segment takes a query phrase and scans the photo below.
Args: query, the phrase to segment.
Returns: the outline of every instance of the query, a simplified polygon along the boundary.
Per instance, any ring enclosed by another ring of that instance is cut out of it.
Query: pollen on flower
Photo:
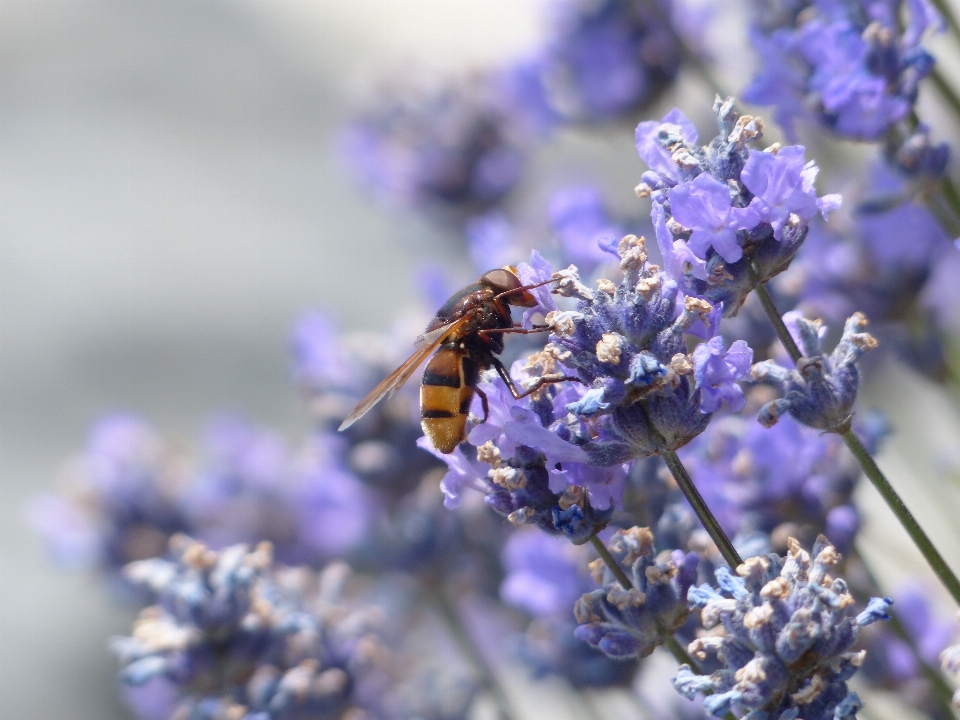
[[[756,629],[766,625],[769,621],[773,614],[773,607],[768,602],[754,608],[747,613],[744,617],[744,626],[749,629]]]
[[[596,281],[598,291],[606,294],[612,297],[615,295],[616,285],[611,281],[605,278],[598,278]]]
[[[492,440],[488,440],[477,448],[477,460],[479,462],[491,465],[493,469],[499,468],[501,464],[501,454],[500,449],[496,446]]]
[[[522,469],[512,467],[503,465],[499,465],[492,468],[488,473],[488,477],[496,484],[509,491],[517,490],[526,487],[527,478]]]
[[[605,333],[597,344],[596,349],[596,354],[599,361],[616,365],[620,364],[621,356],[621,346],[624,340],[623,336],[616,333]]]
[[[557,283],[556,294],[566,297],[573,297],[588,301],[592,300],[594,296],[593,292],[580,281],[579,272],[575,265],[571,265],[563,270],[556,271],[553,276]]]
[[[583,317],[581,313],[570,311],[551,311],[545,318],[545,322],[556,335],[563,337],[572,336],[576,329],[576,322]]]
[[[791,695],[791,699],[799,705],[809,704],[818,697],[823,690],[824,686],[823,678],[818,673],[811,677],[808,685],[796,693]]]
[[[508,521],[515,526],[521,526],[526,524],[535,516],[535,509],[528,507],[524,507],[512,512],[508,516]]]
[[[620,240],[617,250],[620,257],[621,257],[620,266],[622,270],[634,269],[639,271],[647,260],[647,255],[645,247],[645,238],[634,235],[626,235]]]

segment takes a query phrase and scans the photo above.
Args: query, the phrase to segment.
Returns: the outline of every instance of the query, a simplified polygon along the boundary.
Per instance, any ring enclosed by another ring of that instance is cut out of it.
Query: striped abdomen
[[[428,362],[424,371],[421,388],[421,423],[423,431],[437,450],[443,453],[451,453],[464,438],[465,425],[479,375],[478,364],[459,349],[441,348]]]

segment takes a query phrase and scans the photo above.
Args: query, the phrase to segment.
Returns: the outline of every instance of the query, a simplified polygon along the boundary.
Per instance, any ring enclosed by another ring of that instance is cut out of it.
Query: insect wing
[[[469,319],[470,315],[466,315],[429,333],[420,336],[416,342],[419,346],[409,358],[371,391],[344,420],[337,430],[342,431],[347,429],[364,415],[378,402],[385,397],[390,397],[413,373],[428,355],[439,346],[441,342]]]

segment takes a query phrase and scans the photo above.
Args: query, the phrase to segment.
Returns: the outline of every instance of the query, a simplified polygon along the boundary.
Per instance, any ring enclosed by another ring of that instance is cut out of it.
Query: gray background
[[[534,27],[532,10],[525,3],[219,2],[3,2],[0,9],[0,517],[0,716],[14,718],[125,718],[115,695],[113,660],[106,651],[107,636],[128,631],[131,616],[117,608],[95,578],[54,569],[23,521],[23,505],[35,491],[52,487],[62,461],[81,449],[90,422],[109,409],[137,409],[164,431],[192,444],[206,415],[220,408],[238,408],[257,422],[302,434],[307,426],[288,382],[287,334],[292,317],[309,306],[333,309],[347,327],[379,328],[391,319],[382,313],[414,297],[410,271],[418,257],[457,258],[439,231],[405,216],[378,212],[347,182],[331,151],[331,137],[348,99],[369,77],[412,60],[458,67],[523,43]]]
[[[203,420],[212,410],[235,407],[259,422],[302,436],[307,423],[287,382],[287,335],[291,318],[307,307],[335,310],[345,326],[369,329],[385,327],[393,310],[416,297],[410,273],[422,256],[448,262],[463,280],[456,242],[436,228],[401,213],[379,212],[350,185],[332,155],[329,141],[351,97],[382,71],[400,72],[412,64],[453,70],[520,51],[537,36],[538,18],[535,1],[341,2],[10,2],[0,1],[0,716],[14,718],[110,719],[127,716],[116,698],[113,661],[104,647],[107,636],[128,631],[131,615],[118,609],[94,577],[55,570],[22,520],[24,504],[35,491],[52,487],[62,460],[80,450],[89,424],[107,409],[137,409],[165,432],[192,444]],[[953,514],[960,507],[923,495],[924,479],[935,478],[934,459],[955,442],[960,424],[950,400],[892,366],[881,373],[872,398],[896,410],[924,392],[923,407],[937,418],[936,433],[902,432],[884,458],[945,545],[951,562],[960,567]],[[629,127],[615,139],[598,141],[567,132],[539,152],[535,172],[539,176],[602,177],[619,204],[630,204],[639,169]],[[865,537],[894,580],[921,566],[880,506],[863,493],[872,513]],[[724,57],[732,73],[748,58]],[[697,82],[683,78],[679,97]]]

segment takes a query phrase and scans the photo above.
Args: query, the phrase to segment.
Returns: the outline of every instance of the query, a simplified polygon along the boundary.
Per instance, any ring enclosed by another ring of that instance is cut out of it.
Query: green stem
[[[951,570],[888,481],[871,456],[851,429],[840,435],[860,464],[863,470],[906,530],[931,567],[958,604],[960,604],[960,582]],[[766,313],[779,339],[795,363],[800,360],[802,354],[786,327],[765,286],[761,282],[755,289]]]
[[[623,588],[627,590],[631,589],[635,587],[622,568],[612,556],[601,539],[597,535],[593,535],[589,540],[598,554],[603,561],[611,571]]]
[[[495,673],[480,651],[461,618],[455,606],[441,589],[437,589],[433,594],[434,602],[438,613],[447,626],[455,641],[478,676],[483,687],[489,692],[497,706],[501,720],[516,720],[516,715],[506,694],[496,677]]]
[[[932,82],[942,97],[951,107],[957,117],[960,118],[960,97],[941,73],[938,66],[935,65],[929,76]]]
[[[675,659],[680,665],[686,664],[694,669],[698,667],[698,665],[677,640],[674,635],[668,635],[663,645],[668,649]]]
[[[786,326],[769,293],[764,283],[758,283],[754,289],[768,318],[772,325],[776,334],[782,345],[795,363],[803,357],[800,350]]]
[[[960,25],[947,0],[933,0],[933,4],[944,18],[947,24],[949,31],[954,34],[956,40],[960,40]]]
[[[706,504],[675,451],[670,450],[660,453],[681,490],[728,565],[734,570],[743,562],[733,545]]]
[[[934,572],[955,600],[960,606],[960,581],[947,564],[884,475],[871,456],[852,430],[848,430],[840,435],[860,464],[863,470],[906,530]]]
[[[949,222],[941,221],[953,235],[958,228],[958,223],[960,223],[960,192],[957,188],[952,179],[945,173],[940,181],[940,187],[942,196],[947,203],[950,209],[951,217]]]

